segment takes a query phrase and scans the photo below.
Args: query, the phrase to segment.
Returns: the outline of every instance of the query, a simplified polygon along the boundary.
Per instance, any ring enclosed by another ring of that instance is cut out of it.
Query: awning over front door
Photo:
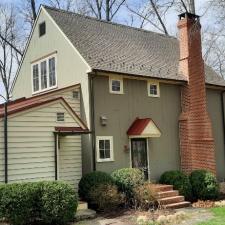
[[[151,118],[147,118],[139,119],[141,118],[136,118],[136,119],[132,124],[129,129],[128,128],[127,135],[131,138],[138,138],[145,137],[143,138],[154,137],[160,137],[161,135],[161,133],[159,129],[152,119]]]

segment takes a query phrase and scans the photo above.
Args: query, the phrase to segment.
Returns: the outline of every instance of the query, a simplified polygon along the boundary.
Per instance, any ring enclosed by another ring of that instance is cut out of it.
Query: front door
[[[147,145],[147,139],[143,138],[137,138],[139,139],[134,138],[136,139],[131,139],[131,154],[132,166],[133,168],[137,168],[141,169],[144,173],[145,174],[145,178],[148,179],[148,162]]]

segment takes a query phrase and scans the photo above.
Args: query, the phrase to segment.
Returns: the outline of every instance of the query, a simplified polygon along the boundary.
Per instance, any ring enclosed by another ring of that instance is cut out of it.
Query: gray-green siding
[[[124,146],[129,144],[129,140],[126,131],[137,116],[141,118],[148,117],[152,118],[160,129],[162,134],[160,138],[150,138],[148,143],[149,147],[149,153],[150,175],[151,180],[157,180],[163,172],[169,170],[180,169],[179,130],[179,117],[181,110],[181,90],[179,85],[167,84],[160,83],[160,98],[152,98],[147,96],[147,81],[141,80],[124,79],[124,95],[109,94],[109,86],[108,77],[104,76],[99,76],[94,79],[95,113],[95,128],[96,136],[113,136],[114,142],[114,156],[115,160],[112,162],[106,162],[96,163],[96,169],[109,172],[119,168],[130,167],[130,151],[124,152]],[[213,128],[213,132],[215,140],[216,156],[216,161],[217,175],[219,180],[225,180],[225,155],[223,127],[220,90],[207,89],[207,104],[209,115],[211,119]],[[100,121],[100,116],[108,117],[107,126],[101,126]]]
[[[225,157],[224,150],[225,152],[224,143],[224,137],[223,124],[222,115],[221,96],[221,91],[217,90],[207,89],[207,102],[208,110],[212,123],[214,139],[215,139],[216,157],[216,162],[217,176],[220,181],[223,181],[225,178]]]
[[[95,77],[94,85],[95,105],[95,128],[96,136],[113,136],[114,140],[114,162],[105,162],[97,163],[97,170],[100,170],[110,172],[116,169],[126,167],[130,167],[130,152],[124,152],[124,146],[129,144],[129,140],[126,132],[136,117],[144,118],[148,117],[152,118],[159,128],[162,134],[160,138],[149,138],[149,155],[151,180],[157,180],[164,171],[179,169],[180,165],[178,119],[181,111],[180,102],[180,87],[176,85],[160,84],[160,98],[152,98],[147,96],[147,81],[139,80],[124,79],[124,95],[109,94],[108,77]],[[104,127],[100,125],[100,116],[105,115],[108,119],[107,126]]]

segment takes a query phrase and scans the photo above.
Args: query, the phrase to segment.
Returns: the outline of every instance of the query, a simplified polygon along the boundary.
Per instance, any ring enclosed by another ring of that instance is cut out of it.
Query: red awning
[[[136,118],[136,119],[132,124],[128,130],[127,133],[129,137],[160,137],[161,135],[161,133],[159,129],[152,119],[151,118],[147,118],[139,119],[141,118]]]

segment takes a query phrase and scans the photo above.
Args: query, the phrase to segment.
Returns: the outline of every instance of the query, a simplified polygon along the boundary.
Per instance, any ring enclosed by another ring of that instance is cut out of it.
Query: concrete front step
[[[81,210],[77,210],[75,217],[75,220],[78,221],[89,219],[92,219],[96,217],[96,212],[94,210],[88,209],[79,209]]]
[[[78,204],[77,210],[83,210],[88,209],[88,203],[83,201],[79,201]]]
[[[184,200],[184,196],[172,196],[174,197],[170,197],[162,198],[158,199],[158,202],[162,205],[166,205],[176,203],[183,202]]]
[[[180,193],[176,190],[171,190],[173,191],[168,191],[158,192],[157,194],[159,199],[160,198],[165,198],[169,197],[178,196],[179,194]]]
[[[191,203],[186,201],[182,201],[182,202],[175,203],[164,205],[163,204],[163,208],[168,209],[176,209],[188,207],[192,204]]]

